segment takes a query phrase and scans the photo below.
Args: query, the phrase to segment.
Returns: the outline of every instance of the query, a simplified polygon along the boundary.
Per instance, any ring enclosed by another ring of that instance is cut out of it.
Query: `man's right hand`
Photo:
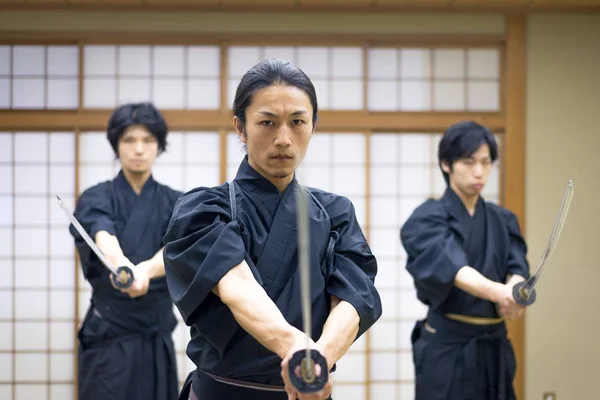
[[[513,286],[517,283],[513,281],[506,284],[498,284],[497,288],[496,288],[493,301],[498,304],[498,309],[502,317],[503,317],[507,320],[511,320],[520,318],[524,315],[525,308],[517,303],[516,302],[513,296]]]

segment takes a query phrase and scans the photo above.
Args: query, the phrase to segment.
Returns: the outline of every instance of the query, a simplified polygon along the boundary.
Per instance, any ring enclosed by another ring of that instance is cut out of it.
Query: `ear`
[[[247,142],[247,138],[245,133],[244,130],[244,125],[242,121],[236,116],[234,116],[233,119],[233,123],[236,133],[242,142],[245,143]]]
[[[451,174],[451,169],[449,165],[446,161],[443,160],[441,163],[441,167],[444,172],[448,174]]]

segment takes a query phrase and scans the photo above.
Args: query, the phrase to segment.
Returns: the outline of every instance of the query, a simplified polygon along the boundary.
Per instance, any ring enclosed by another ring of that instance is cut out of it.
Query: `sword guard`
[[[300,350],[294,353],[288,364],[288,372],[292,384],[300,393],[314,393],[322,390],[328,381],[329,375],[327,361],[323,355],[316,350],[312,349],[310,351],[311,356],[310,360],[306,360],[306,350]],[[321,370],[319,375],[316,374],[316,365],[319,365]],[[295,374],[298,366],[300,370],[300,375]]]
[[[129,288],[132,284],[134,280],[133,272],[130,268],[125,266],[117,267],[117,275],[110,273],[110,277],[114,285],[119,289],[125,289]]]
[[[519,282],[513,286],[513,296],[516,302],[521,306],[526,307],[532,305],[536,300],[536,293],[535,289],[530,289],[532,288],[527,287],[526,281],[521,281],[523,282]]]

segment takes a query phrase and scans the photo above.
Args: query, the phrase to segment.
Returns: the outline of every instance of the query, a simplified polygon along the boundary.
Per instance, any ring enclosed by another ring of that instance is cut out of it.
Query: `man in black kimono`
[[[417,322],[412,334],[417,400],[502,400],[515,399],[513,384],[516,368],[514,353],[507,336],[505,320],[520,318],[525,310],[513,300],[512,285],[529,277],[529,267],[526,258],[527,249],[515,214],[482,198],[481,193],[497,157],[497,146],[492,132],[471,120],[452,125],[444,134],[439,144],[439,164],[448,186],[441,200],[428,200],[416,209],[401,229],[401,241],[407,253],[407,269],[414,279],[418,299],[430,307],[426,319]]]
[[[123,105],[114,111],[108,124],[107,137],[122,167],[115,179],[100,183],[84,191],[77,203],[74,215],[113,265],[130,267],[133,271],[135,279],[131,287],[125,290],[115,289],[109,277],[110,273],[102,264],[74,227],[69,226],[80,256],[84,276],[93,288],[91,304],[79,333],[79,400],[120,400],[172,400],[178,397],[178,383],[174,344],[171,337],[176,321],[165,278],[162,251],[162,241],[177,198],[183,194],[157,182],[152,178],[152,167],[158,155],[165,150],[168,131],[164,119],[151,103]]]
[[[236,92],[233,124],[247,151],[233,182],[210,188],[197,188],[183,195],[177,203],[165,240],[165,269],[171,295],[184,320],[191,328],[191,339],[186,353],[198,368],[190,374],[180,399],[223,400],[243,399],[247,400],[328,399],[332,393],[331,379],[322,391],[312,394],[299,393],[290,383],[286,367],[291,356],[296,350],[306,349],[307,341],[325,357],[330,371],[355,340],[374,324],[382,312],[380,298],[374,285],[377,263],[359,227],[351,201],[344,197],[309,187],[310,250],[310,302],[312,309],[312,331],[309,339],[303,332],[297,244],[296,193],[299,187],[294,172],[304,157],[317,120],[317,101],[314,87],[308,77],[293,65],[277,60],[267,60],[251,68],[243,77]]]

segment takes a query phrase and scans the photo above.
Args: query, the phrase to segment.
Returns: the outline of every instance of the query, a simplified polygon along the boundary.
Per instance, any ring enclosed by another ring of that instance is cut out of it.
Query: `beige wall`
[[[530,18],[528,28],[527,85],[526,220],[531,262],[535,267],[547,241],[568,179],[573,179],[575,192],[570,215],[553,258],[540,282],[538,303],[528,313],[526,321],[526,400],[542,400],[541,393],[546,390],[556,390],[559,399],[576,400],[588,400],[600,398],[598,387],[600,376],[600,348],[597,337],[600,325],[597,319],[600,294],[598,287],[600,280],[600,216],[597,207],[600,196],[600,158],[598,151],[600,143],[600,16],[535,16]]]
[[[539,287],[539,300],[526,316],[526,400],[542,400],[542,391],[555,390],[561,400],[588,400],[600,395],[593,392],[600,377],[600,347],[595,336],[600,325],[594,318],[598,313],[596,306],[600,304],[600,269],[598,265],[600,242],[600,217],[595,206],[600,196],[598,177],[600,170],[600,109],[600,16],[534,16],[529,19],[527,57],[527,109],[526,236],[529,242],[531,264],[535,267],[549,236],[567,179],[574,179],[575,193],[571,214],[554,257]],[[201,17],[188,14],[141,14],[132,22],[129,15],[100,14],[93,17],[75,13],[39,13],[5,12],[0,15],[0,30],[86,30],[97,31],[117,28],[138,31],[176,31],[183,32],[247,31],[300,32],[308,29],[314,32],[391,33],[503,33],[504,17],[493,15],[342,15],[333,17],[320,15],[270,15],[268,24],[264,23],[266,15],[205,15]]]

